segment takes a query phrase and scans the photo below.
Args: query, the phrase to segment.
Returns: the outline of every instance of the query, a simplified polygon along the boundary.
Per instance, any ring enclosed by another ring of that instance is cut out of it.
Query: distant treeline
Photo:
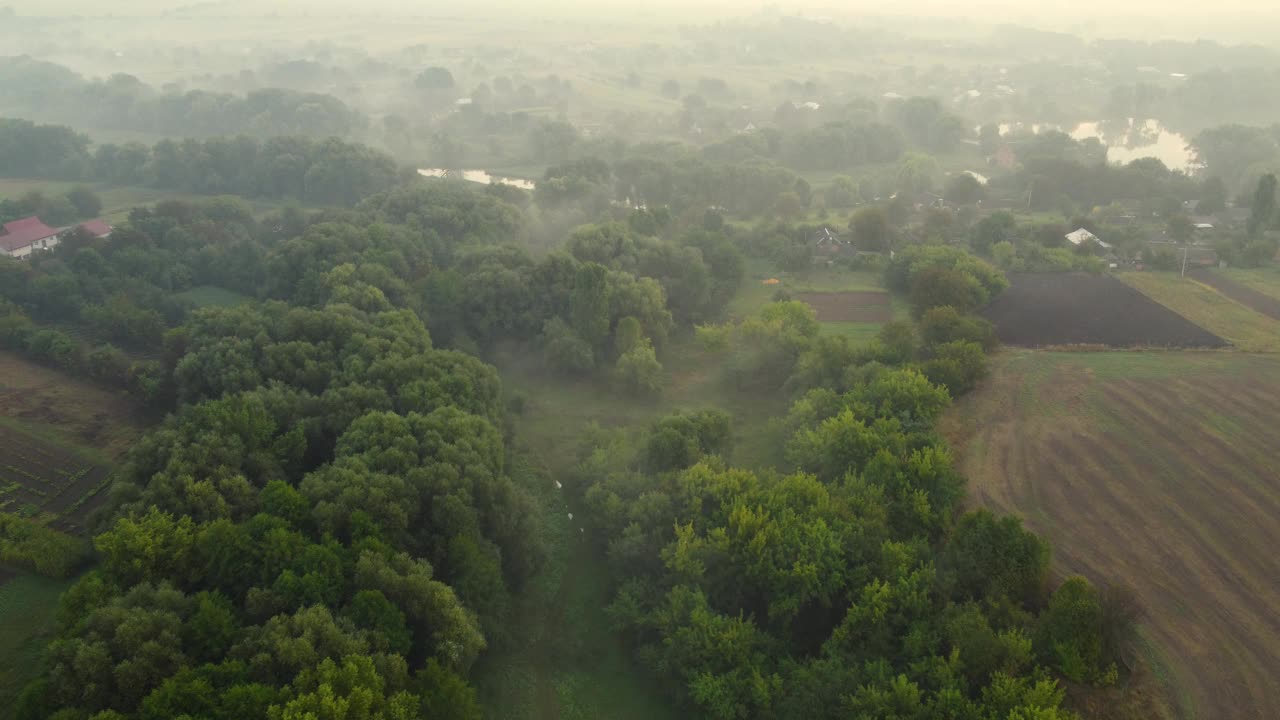
[[[315,137],[350,136],[369,124],[363,114],[330,95],[271,88],[250,92],[244,96],[196,90],[186,92],[159,90],[128,74],[113,74],[104,80],[88,79],[62,66],[22,56],[0,60],[0,106],[9,111],[101,130],[192,136],[243,134],[264,137],[279,135],[302,135]]]
[[[91,145],[88,137],[62,126],[40,125],[24,120],[0,119],[0,176],[68,180],[95,180],[204,194],[233,194],[249,198],[291,199],[313,204],[350,205],[365,197],[391,188],[401,176],[391,156],[366,146],[332,138],[320,140],[296,136],[277,137],[262,141],[245,136],[161,141],[150,147],[140,143]]]

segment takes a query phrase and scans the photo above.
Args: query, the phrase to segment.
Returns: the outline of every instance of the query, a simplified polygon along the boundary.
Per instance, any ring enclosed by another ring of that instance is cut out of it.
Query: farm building
[[[58,229],[47,226],[36,215],[4,224],[0,236],[0,252],[9,257],[26,258],[36,250],[52,248],[58,244]]]

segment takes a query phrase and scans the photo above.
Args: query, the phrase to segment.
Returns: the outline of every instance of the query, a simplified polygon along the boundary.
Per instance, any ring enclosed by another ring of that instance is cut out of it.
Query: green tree
[[[889,250],[893,243],[892,238],[893,232],[884,209],[877,207],[867,207],[860,209],[853,214],[849,223],[849,228],[852,233],[854,242],[860,249],[868,251],[881,252]]]
[[[660,393],[664,384],[663,369],[657,358],[651,343],[646,338],[618,358],[615,372],[618,382],[627,392],[639,396],[653,396]]]
[[[1277,177],[1273,174],[1267,174],[1260,179],[1250,209],[1250,215],[1247,226],[1248,234],[1252,237],[1256,237],[1271,227],[1277,217]]]

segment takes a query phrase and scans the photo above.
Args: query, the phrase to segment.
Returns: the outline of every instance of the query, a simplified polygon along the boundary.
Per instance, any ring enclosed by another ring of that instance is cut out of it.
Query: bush
[[[977,279],[971,275],[957,270],[940,267],[930,267],[914,275],[910,284],[910,299],[914,316],[919,317],[932,308],[943,306],[950,306],[961,312],[969,312],[984,304],[988,297],[984,289]]]
[[[1042,661],[1054,667],[1065,676],[1074,681],[1107,684],[1114,681],[1115,667],[1113,660],[1104,653],[1103,610],[1098,592],[1084,578],[1076,577],[1065,581],[1050,598],[1047,609],[1041,616],[1035,645]]]
[[[962,315],[952,306],[943,306],[930,309],[924,313],[919,326],[921,338],[927,349],[957,341],[967,341],[977,343],[985,350],[991,350],[999,344],[992,324],[982,318]]]
[[[87,562],[90,556],[90,548],[87,541],[55,530],[31,520],[8,513],[0,513],[0,560],[26,567],[39,574],[57,578],[68,577]]]

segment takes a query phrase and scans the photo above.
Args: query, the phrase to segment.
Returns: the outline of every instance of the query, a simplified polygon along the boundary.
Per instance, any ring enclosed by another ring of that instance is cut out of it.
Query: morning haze
[[[504,2],[0,2],[0,707],[17,720],[409,720],[923,719],[1160,720],[1263,717],[1280,703],[1280,563],[1280,423],[1280,14],[1268,3],[956,3]]]

